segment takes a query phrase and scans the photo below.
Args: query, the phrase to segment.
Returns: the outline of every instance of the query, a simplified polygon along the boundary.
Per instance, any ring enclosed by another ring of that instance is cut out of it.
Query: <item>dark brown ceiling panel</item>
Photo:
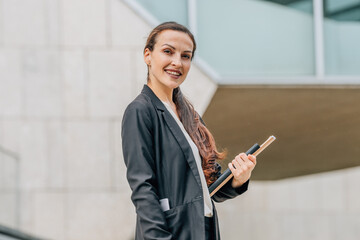
[[[220,86],[214,96],[203,117],[208,127],[212,132],[219,147],[227,148],[228,152],[227,162],[235,155],[250,148],[256,142],[260,144],[271,135],[275,135],[278,139],[258,156],[258,164],[251,178],[258,180],[272,180],[341,169],[360,165],[360,87],[258,87]]]

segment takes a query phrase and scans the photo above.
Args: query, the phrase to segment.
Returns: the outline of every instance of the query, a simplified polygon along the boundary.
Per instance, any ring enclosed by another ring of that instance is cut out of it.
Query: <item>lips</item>
[[[171,69],[165,69],[165,73],[166,72],[171,75],[176,76],[181,76],[182,74],[180,71]]]

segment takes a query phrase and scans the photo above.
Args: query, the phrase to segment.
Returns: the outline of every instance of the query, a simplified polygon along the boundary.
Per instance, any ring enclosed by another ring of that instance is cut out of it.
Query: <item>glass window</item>
[[[360,38],[360,0],[324,0],[324,30],[325,52],[325,73],[330,76],[347,75],[349,76],[360,75],[360,50],[359,46]]]
[[[263,0],[266,1],[279,4],[301,11],[308,13],[312,13],[313,11],[313,5],[312,0]]]
[[[198,0],[197,4],[198,24],[197,29],[198,35],[199,57],[223,77],[228,78],[249,77],[307,76],[315,74],[312,0],[299,1],[296,5],[294,1],[286,1],[290,3],[285,5],[283,1],[261,1],[249,0],[245,1],[231,0],[220,1],[216,0]]]
[[[161,22],[170,21],[175,21],[179,23],[187,26],[188,24],[188,15],[187,13],[188,9],[187,1],[171,0],[158,0],[154,1],[150,0],[136,0],[138,3],[154,16]]]

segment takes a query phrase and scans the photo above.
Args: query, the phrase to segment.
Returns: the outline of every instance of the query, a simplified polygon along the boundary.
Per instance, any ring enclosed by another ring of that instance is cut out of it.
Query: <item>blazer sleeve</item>
[[[216,202],[222,202],[228,199],[230,199],[234,198],[239,195],[240,195],[246,191],[247,191],[249,183],[249,180],[246,182],[241,186],[237,188],[233,188],[231,185],[231,181],[233,180],[229,180],[226,184],[215,193],[212,197],[212,199]]]
[[[122,124],[122,144],[124,160],[127,168],[127,177],[132,193],[131,198],[135,206],[138,219],[139,228],[142,232],[144,239],[172,239],[172,235],[168,230],[165,216],[160,206],[157,188],[157,183],[153,135],[153,125],[149,107],[140,102],[134,102],[129,105],[124,114]]]

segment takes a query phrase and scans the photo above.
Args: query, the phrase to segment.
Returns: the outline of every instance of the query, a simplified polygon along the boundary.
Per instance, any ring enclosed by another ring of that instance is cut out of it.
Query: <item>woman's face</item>
[[[144,55],[144,59],[149,68],[149,79],[152,84],[159,84],[171,89],[178,87],[185,79],[190,68],[193,48],[193,43],[190,37],[185,33],[179,31],[169,30],[165,30],[158,34],[152,53],[149,49],[145,49]]]

